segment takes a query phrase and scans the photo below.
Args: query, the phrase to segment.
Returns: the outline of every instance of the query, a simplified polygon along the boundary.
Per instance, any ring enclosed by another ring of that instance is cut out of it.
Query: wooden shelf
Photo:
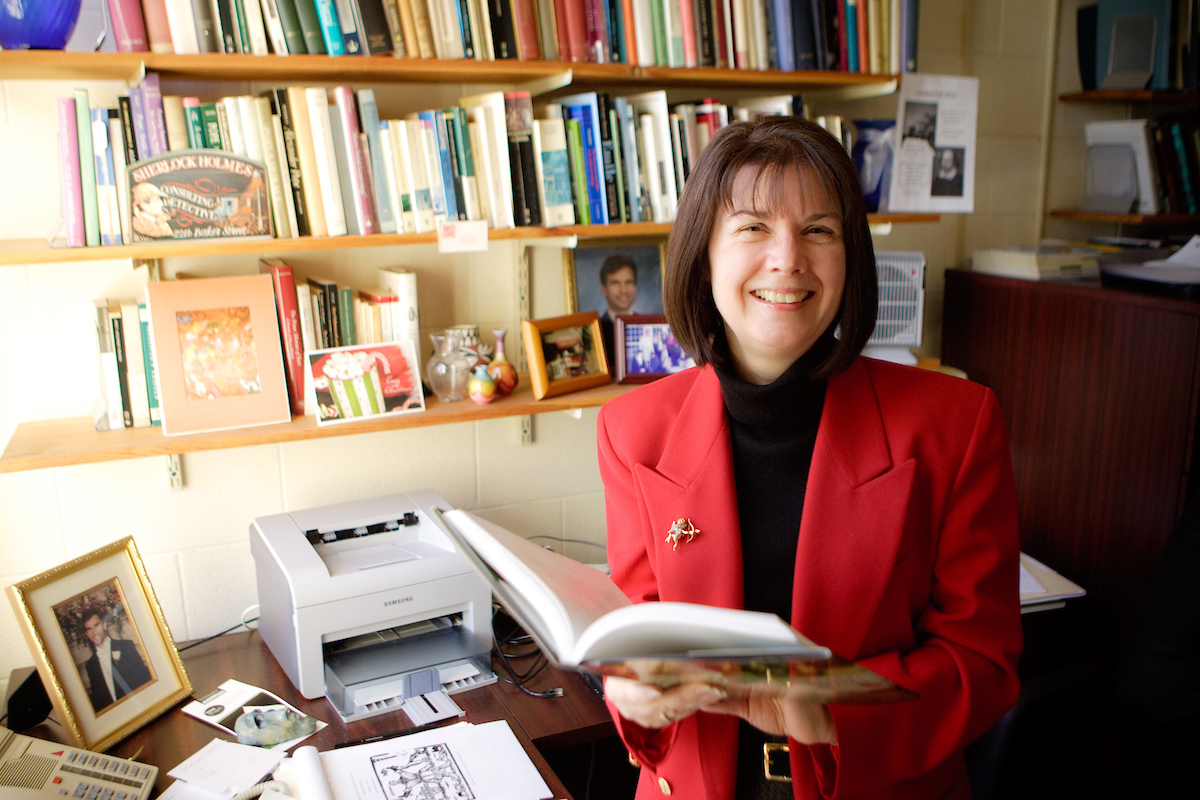
[[[156,71],[163,80],[270,82],[297,81],[332,83],[452,83],[519,84],[571,72],[572,86],[624,86],[652,88],[693,87],[733,87],[751,89],[787,89],[796,90],[881,85],[897,80],[896,76],[823,71],[750,71],[707,68],[674,68],[547,61],[499,60],[495,61],[408,59],[351,56],[333,57],[321,55],[262,56],[223,54],[182,55],[147,53],[72,53],[57,51],[1,51],[0,56],[0,78],[30,80],[108,79],[135,82],[144,70]]]
[[[1155,226],[1160,225],[1179,225],[1188,224],[1195,225],[1200,224],[1200,215],[1167,214],[1161,215],[1119,214],[1102,213],[1068,209],[1050,211],[1051,218],[1090,222]]]
[[[1121,90],[1093,90],[1073,93],[1066,93],[1059,96],[1060,102],[1077,103],[1146,103],[1169,104],[1200,104],[1200,93],[1179,91]]]
[[[105,246],[74,248],[54,247],[39,239],[0,240],[0,266],[124,259],[152,259],[311,252],[357,248],[384,247],[436,243],[435,233],[416,234],[378,234],[367,236],[305,237],[286,239],[268,239],[260,238],[178,242],[168,241],[150,242],[124,246]],[[578,225],[555,228],[519,228],[488,231],[490,241],[531,240],[571,236],[587,239],[665,237],[671,232],[671,223],[621,223],[606,225]],[[869,214],[869,223],[931,223],[940,220],[940,214]]]
[[[484,406],[465,400],[455,403],[440,403],[434,395],[426,398],[427,411],[375,420],[318,427],[313,416],[294,417],[290,423],[219,432],[166,437],[157,427],[96,432],[90,417],[81,417],[21,423],[17,428],[0,459],[0,473],[5,473],[154,456],[251,446],[482,420],[596,407],[637,387],[613,384],[535,401],[526,374],[513,395]]]

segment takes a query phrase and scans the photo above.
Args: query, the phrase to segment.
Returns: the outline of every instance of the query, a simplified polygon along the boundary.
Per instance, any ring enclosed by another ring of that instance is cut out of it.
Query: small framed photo
[[[159,383],[163,434],[168,436],[289,422],[291,417],[271,274],[152,282],[145,287]]]
[[[568,311],[572,313],[594,310],[599,315],[606,353],[611,363],[615,363],[614,338],[614,318],[621,314],[663,314],[662,280],[665,249],[665,240],[653,239],[641,243],[624,241],[594,242],[564,251],[564,269]]]
[[[316,404],[318,426],[424,411],[425,406],[414,342],[406,339],[402,341],[350,346],[306,352]]]
[[[522,322],[522,334],[529,366],[532,390],[536,399],[563,394],[605,384],[611,382],[609,363],[602,344],[599,315],[593,310],[555,318]]]
[[[40,676],[64,730],[73,745],[102,752],[191,695],[191,686],[132,537],[128,537],[8,588],[8,594],[35,660]]]
[[[647,383],[694,366],[695,362],[683,351],[669,327],[664,314],[651,315],[620,315],[615,320],[616,372],[617,382],[623,384]]]

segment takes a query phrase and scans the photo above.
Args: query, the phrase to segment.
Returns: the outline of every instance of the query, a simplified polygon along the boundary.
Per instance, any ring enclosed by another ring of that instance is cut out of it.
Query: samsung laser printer
[[[325,694],[345,721],[402,708],[409,712],[415,701],[495,682],[490,654],[492,643],[490,588],[432,519],[431,509],[451,507],[433,491],[419,491],[256,518],[250,528],[251,549],[256,565],[260,609],[259,630],[268,647],[300,693],[311,700]]]

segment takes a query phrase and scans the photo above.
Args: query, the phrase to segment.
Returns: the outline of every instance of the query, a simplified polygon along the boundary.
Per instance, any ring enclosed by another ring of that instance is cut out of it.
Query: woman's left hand
[[[803,744],[837,744],[836,730],[831,714],[823,704],[794,698],[780,697],[732,697],[705,707],[705,712],[736,715],[763,732],[774,735],[787,736]]]

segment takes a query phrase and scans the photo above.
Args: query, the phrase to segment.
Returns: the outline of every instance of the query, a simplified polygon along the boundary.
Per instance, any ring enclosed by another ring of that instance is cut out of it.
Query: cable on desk
[[[249,630],[253,630],[248,627],[249,623],[257,621],[260,617],[255,617],[249,620],[245,620],[218,633],[202,639],[192,642],[185,646],[177,648],[177,652],[182,652],[191,648],[212,640],[218,637],[236,630],[241,627],[245,627]]]
[[[258,797],[270,788],[286,796],[290,797],[288,784],[284,783],[283,781],[269,780],[260,783],[240,793],[233,796],[232,800],[251,800]]]
[[[493,631],[496,643],[494,649],[508,678],[500,677],[504,682],[514,685],[530,696],[541,698],[562,697],[564,692],[561,687],[539,692],[529,689],[526,685],[545,669],[549,662],[536,646],[529,650],[519,653],[509,653],[504,651],[506,646],[533,644],[533,639],[514,622],[512,629],[507,635],[501,636],[496,630],[496,623],[499,616],[497,607],[493,607]],[[534,663],[523,672],[518,672],[510,661],[536,656]]]

